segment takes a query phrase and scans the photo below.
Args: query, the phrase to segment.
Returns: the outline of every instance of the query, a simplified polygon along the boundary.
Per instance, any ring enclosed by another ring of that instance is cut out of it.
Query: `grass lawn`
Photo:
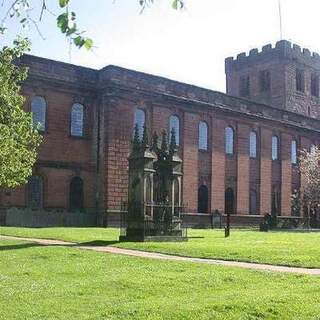
[[[320,255],[318,245],[320,241],[320,233],[276,232],[270,232],[266,233],[250,230],[231,230],[231,234],[230,238],[224,238],[223,230],[188,230],[191,237],[188,242],[176,243],[118,243],[119,230],[110,228],[106,229],[102,228],[41,228],[37,229],[21,228],[0,227],[0,234],[31,237],[58,239],[79,242],[90,242],[95,241],[96,244],[114,245],[120,247],[188,256],[206,258],[214,258],[283,265],[298,266],[320,268]]]
[[[113,255],[63,247],[45,247],[26,242],[1,240],[0,245],[0,319],[7,320],[46,320],[75,319],[79,320],[116,319],[167,319],[312,319],[317,319],[320,313],[320,278],[316,277],[288,274],[272,273],[183,262],[162,261]]]

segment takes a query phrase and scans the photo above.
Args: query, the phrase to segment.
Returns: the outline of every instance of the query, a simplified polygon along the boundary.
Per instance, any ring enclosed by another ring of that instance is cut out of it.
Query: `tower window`
[[[315,74],[312,74],[311,77],[311,95],[317,97],[319,97],[319,76]]]
[[[302,70],[298,69],[296,69],[296,90],[300,92],[304,92],[304,72]]]
[[[243,97],[249,97],[250,93],[250,80],[249,76],[241,76],[240,79],[240,96]]]
[[[265,71],[261,71],[259,76],[260,86],[260,91],[263,92],[269,92],[271,88],[270,73],[268,70],[263,70]]]

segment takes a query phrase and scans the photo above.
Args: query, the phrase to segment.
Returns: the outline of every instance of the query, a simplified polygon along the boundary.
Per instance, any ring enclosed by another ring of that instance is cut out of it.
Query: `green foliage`
[[[32,167],[36,161],[37,149],[41,141],[40,136],[32,124],[32,118],[30,113],[26,113],[23,109],[25,99],[20,93],[20,84],[27,78],[27,70],[14,64],[14,61],[22,55],[29,47],[28,41],[24,39],[14,41],[14,48],[4,47],[0,52],[0,152],[0,187],[15,187],[26,182],[28,177],[32,174]]]

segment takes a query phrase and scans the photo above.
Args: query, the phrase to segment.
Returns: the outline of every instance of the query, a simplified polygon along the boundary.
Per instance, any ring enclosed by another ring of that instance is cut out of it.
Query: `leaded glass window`
[[[180,121],[178,117],[176,116],[170,116],[169,123],[170,136],[169,134],[170,138],[171,137],[171,133],[173,129],[175,133],[176,143],[178,147],[180,143]]]
[[[226,127],[225,130],[225,150],[226,154],[228,154],[232,155],[234,151],[234,132],[232,128],[230,127]]]
[[[257,154],[257,136],[256,132],[252,131],[250,132],[249,143],[249,153],[251,158],[256,158]]]
[[[199,146],[198,146],[200,150],[208,150],[208,126],[206,122],[201,121],[199,124]]]
[[[277,160],[279,157],[279,153],[278,138],[277,136],[272,136],[272,160]]]
[[[39,96],[34,96],[31,103],[31,108],[33,123],[38,129],[40,131],[45,131],[46,127],[46,110],[47,106],[46,101],[43,97]]]
[[[84,134],[84,106],[78,103],[74,103],[71,110],[71,136],[82,137]]]
[[[139,138],[142,139],[143,135],[144,128],[145,124],[145,111],[141,109],[137,108],[139,109],[136,109],[134,119],[134,126],[138,125],[138,130]]]

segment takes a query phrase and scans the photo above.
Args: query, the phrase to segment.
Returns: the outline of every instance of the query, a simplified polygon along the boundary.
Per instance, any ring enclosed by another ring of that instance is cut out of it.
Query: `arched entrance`
[[[207,186],[203,185],[201,185],[198,190],[198,213],[208,213],[208,190]]]
[[[225,214],[234,214],[235,209],[234,202],[234,193],[232,188],[227,188],[225,192]]]
[[[69,193],[70,209],[72,211],[79,211],[83,209],[83,180],[79,177],[73,177],[70,183],[70,195]]]

